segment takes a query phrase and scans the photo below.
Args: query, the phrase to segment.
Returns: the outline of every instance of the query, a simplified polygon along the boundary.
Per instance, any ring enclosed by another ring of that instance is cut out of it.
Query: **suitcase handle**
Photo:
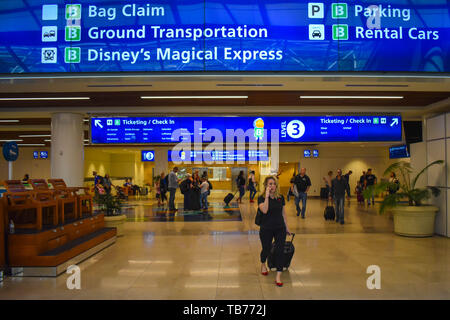
[[[293,242],[295,235],[295,233],[291,233],[291,235],[292,237],[290,242]]]

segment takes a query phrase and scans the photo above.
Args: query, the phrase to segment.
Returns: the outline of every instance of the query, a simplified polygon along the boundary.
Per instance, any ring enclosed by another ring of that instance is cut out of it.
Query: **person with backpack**
[[[388,188],[388,193],[390,194],[394,194],[400,189],[400,185],[399,181],[396,177],[396,174],[393,172],[391,172],[389,181],[391,184]]]
[[[244,172],[242,169],[236,179],[237,186],[239,191],[239,197],[237,200],[238,203],[242,203],[242,199],[245,193],[245,188],[246,182],[244,176]]]
[[[344,224],[344,210],[345,196],[348,188],[348,184],[346,179],[342,175],[342,170],[338,168],[336,178],[332,180],[331,192],[330,193],[330,200],[334,199],[335,204],[336,218],[336,222],[342,225]]]
[[[301,168],[300,172],[296,177],[295,176],[294,183],[297,187],[298,196],[295,197],[295,203],[298,217],[301,213],[302,219],[305,219],[306,206],[307,198],[307,194],[309,190],[311,185],[311,181],[310,179],[306,174],[306,168]],[[301,199],[302,203],[302,207],[301,209],[299,205]]]
[[[259,232],[262,249],[260,256],[261,266],[261,275],[268,276],[268,270],[266,266],[266,262],[271,250],[273,238],[275,242],[275,260],[277,271],[275,284],[280,287],[284,285],[281,281],[281,276],[283,269],[283,261],[284,247],[287,234],[290,234],[287,224],[284,197],[280,194],[278,184],[276,178],[273,176],[267,176],[264,181],[264,194],[258,197],[258,208],[262,214],[262,219],[260,225],[260,232]]]

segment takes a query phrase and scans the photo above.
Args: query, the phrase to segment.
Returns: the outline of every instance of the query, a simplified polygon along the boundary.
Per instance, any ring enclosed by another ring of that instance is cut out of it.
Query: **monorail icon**
[[[264,136],[264,122],[262,118],[258,118],[253,122],[254,130],[254,136],[256,139],[257,140],[262,140]]]

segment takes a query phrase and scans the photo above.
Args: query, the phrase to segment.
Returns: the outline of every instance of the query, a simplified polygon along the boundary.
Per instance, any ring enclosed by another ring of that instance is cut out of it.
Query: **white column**
[[[154,148],[155,153],[154,168],[154,175],[157,176],[161,174],[163,171],[167,176],[168,172],[168,149],[170,149],[171,148],[164,147]]]
[[[84,146],[83,115],[72,113],[56,113],[52,115],[51,129],[52,135],[51,140],[51,174],[52,178],[61,178],[65,180],[66,185],[72,187],[83,186],[84,174]]]

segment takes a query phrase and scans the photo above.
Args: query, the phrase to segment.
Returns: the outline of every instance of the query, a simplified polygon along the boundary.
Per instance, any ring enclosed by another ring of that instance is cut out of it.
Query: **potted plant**
[[[115,227],[117,230],[117,236],[124,236],[123,227],[124,223],[126,219],[126,215],[121,214],[122,204],[121,200],[116,196],[109,194],[98,194],[94,197],[94,201],[99,205],[99,210],[105,214],[104,220],[105,222],[105,227]]]
[[[412,167],[409,162],[401,161],[393,164],[385,170],[384,175],[387,175],[393,172],[401,178],[398,184],[393,182],[383,181],[366,189],[363,194],[366,199],[370,198],[372,194],[378,195],[388,190],[392,190],[397,192],[391,192],[382,200],[379,210],[380,215],[391,208],[394,218],[394,232],[399,235],[415,237],[428,237],[434,234],[435,215],[439,208],[434,206],[424,204],[424,202],[432,196],[438,197],[441,191],[436,187],[429,186],[422,188],[417,188],[416,184],[421,175],[427,171],[431,166],[443,164],[444,160],[438,160],[431,163],[424,168],[411,180]],[[403,204],[405,199],[407,199],[407,205]]]

